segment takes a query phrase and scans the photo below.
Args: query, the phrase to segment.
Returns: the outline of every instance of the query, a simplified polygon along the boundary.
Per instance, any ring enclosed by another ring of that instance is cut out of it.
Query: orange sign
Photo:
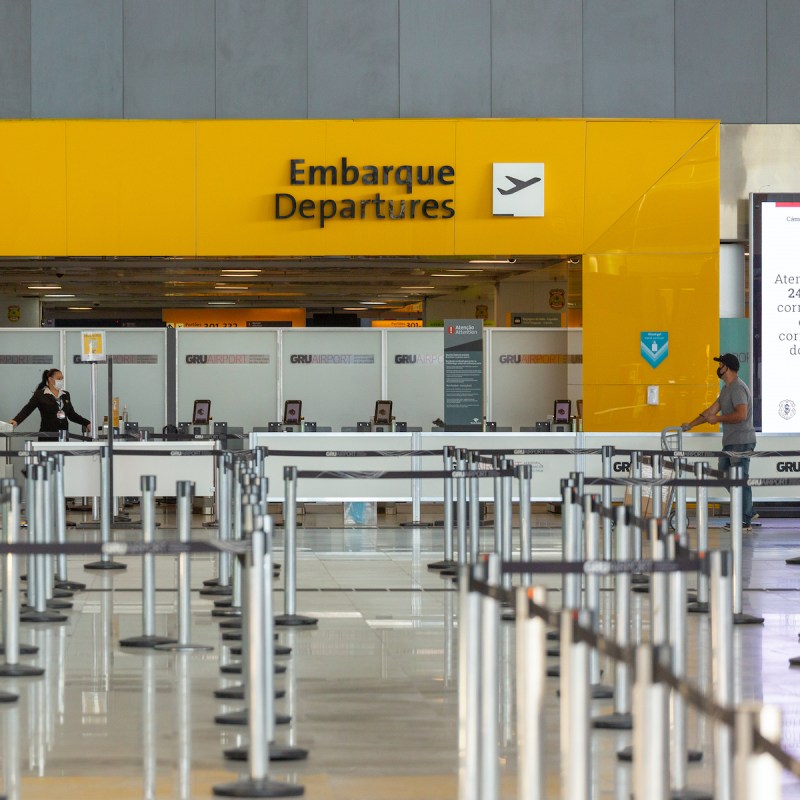
[[[306,327],[306,309],[250,308],[225,308],[203,308],[172,309],[163,309],[162,318],[168,327],[181,328],[236,328],[259,327]]]

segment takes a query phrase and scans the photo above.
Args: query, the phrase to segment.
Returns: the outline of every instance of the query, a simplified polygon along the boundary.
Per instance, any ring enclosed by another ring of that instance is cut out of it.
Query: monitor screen
[[[284,407],[284,424],[299,424],[301,417],[302,401],[296,400],[286,400]]]
[[[375,424],[387,425],[391,424],[392,412],[392,401],[380,400],[376,401],[374,418]]]
[[[556,400],[554,403],[554,420],[556,423],[563,422],[569,422],[571,406],[571,400]]]
[[[194,400],[192,424],[199,425],[208,424],[210,420],[210,414],[211,400]]]

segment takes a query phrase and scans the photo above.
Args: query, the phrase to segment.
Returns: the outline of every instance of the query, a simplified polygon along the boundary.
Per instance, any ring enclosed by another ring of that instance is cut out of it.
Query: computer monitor
[[[392,401],[388,400],[378,400],[375,405],[374,421],[376,425],[390,425],[392,418]]]
[[[556,400],[554,403],[554,423],[568,423],[570,418],[571,410],[571,400]]]
[[[285,400],[284,409],[283,423],[286,424],[298,425],[301,421],[302,401],[298,400]]]
[[[193,408],[192,423],[194,425],[204,425],[209,424],[210,418],[211,400],[195,400]]]

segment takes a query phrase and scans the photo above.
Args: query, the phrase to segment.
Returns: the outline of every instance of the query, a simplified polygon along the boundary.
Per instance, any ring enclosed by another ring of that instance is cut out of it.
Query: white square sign
[[[544,217],[544,163],[493,163],[493,216],[530,217]]]

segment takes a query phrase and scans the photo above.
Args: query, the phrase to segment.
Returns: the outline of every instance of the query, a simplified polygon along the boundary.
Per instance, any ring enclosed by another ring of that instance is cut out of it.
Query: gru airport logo
[[[544,163],[493,163],[493,216],[524,217],[544,217]]]

